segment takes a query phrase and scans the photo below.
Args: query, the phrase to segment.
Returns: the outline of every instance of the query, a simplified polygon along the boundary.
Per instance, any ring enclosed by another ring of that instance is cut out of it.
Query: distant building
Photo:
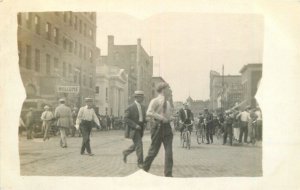
[[[152,79],[152,98],[156,97],[157,95],[156,89],[158,84],[163,82],[167,83],[162,77],[158,76],[153,76]]]
[[[19,63],[21,76],[26,92],[28,98],[33,99],[38,98],[50,100],[55,104],[60,97],[65,97],[68,104],[80,106],[84,97],[94,97],[94,90],[96,59],[99,57],[100,51],[96,46],[96,13],[92,12],[26,12],[18,14],[18,45]]]
[[[149,105],[148,104],[152,97],[152,91],[151,80],[153,73],[153,57],[148,55],[148,54],[144,49],[141,44],[141,39],[137,39],[137,44],[133,45],[118,45],[114,44],[114,36],[108,36],[108,53],[105,57],[106,61],[109,66],[116,66],[120,68],[125,70],[126,73],[128,73],[128,104],[132,103],[134,100],[134,91],[139,90],[143,90],[145,93],[145,105]]]
[[[111,115],[120,117],[124,115],[124,111],[128,104],[128,76],[125,70],[120,68],[116,66],[111,66],[106,64],[105,56],[104,55],[97,65],[96,73],[95,96],[95,101],[96,109],[100,115]]]
[[[202,100],[194,100],[189,96],[186,101],[188,103],[189,107],[193,113],[195,117],[199,115],[199,113],[203,113],[204,109],[209,107],[209,100],[204,101]]]
[[[262,76],[262,64],[248,64],[244,66],[243,66],[240,72],[242,75],[242,85],[243,91],[241,107],[244,108],[244,107],[249,105],[252,106],[256,106],[257,103],[255,99],[255,95],[258,89],[259,84]]]
[[[239,87],[241,84],[241,78],[243,78],[239,75],[227,75],[223,76],[219,74],[219,73],[215,71],[211,71],[210,74],[210,104],[209,108],[212,110],[215,110],[221,107],[221,99],[220,95],[227,87],[228,89],[228,97],[232,96],[234,98],[230,98],[232,99],[232,102],[235,97],[239,97],[237,96],[235,91],[232,95],[229,92],[230,89],[239,89]]]
[[[243,92],[242,84],[234,83],[231,84],[230,85],[226,84],[224,86],[224,91],[220,91],[219,95],[218,93],[217,104],[217,108],[220,110],[223,105],[223,110],[226,110],[231,108],[242,102],[242,98]]]

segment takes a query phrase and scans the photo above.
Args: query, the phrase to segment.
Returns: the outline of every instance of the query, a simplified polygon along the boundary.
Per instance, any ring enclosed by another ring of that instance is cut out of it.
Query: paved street
[[[68,148],[64,149],[59,147],[59,137],[54,137],[44,143],[41,139],[27,140],[24,136],[20,137],[20,141],[19,145],[20,151],[21,175],[50,176],[126,176],[131,174],[138,170],[136,163],[136,157],[135,153],[131,154],[128,158],[127,164],[123,164],[121,152],[126,148],[131,145],[131,141],[123,138],[123,131],[94,131],[92,137],[91,142],[92,150],[95,154],[95,156],[80,155],[79,151],[82,139],[77,137],[72,137],[68,138]],[[198,146],[194,132],[192,135],[192,146],[190,150],[184,149],[180,147],[179,132],[174,137],[173,145],[174,159],[173,177],[197,177],[236,176],[262,176],[262,152],[261,143],[255,146],[249,145],[240,146],[236,145],[232,147],[221,145],[221,141],[211,145],[202,144]],[[151,168],[150,173],[161,176],[163,175],[163,161],[164,159],[163,148],[162,147]],[[151,141],[148,130],[144,138],[144,157],[146,156]]]

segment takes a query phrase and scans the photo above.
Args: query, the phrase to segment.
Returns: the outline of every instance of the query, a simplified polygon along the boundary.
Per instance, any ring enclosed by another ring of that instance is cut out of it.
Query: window
[[[89,36],[92,40],[94,37],[93,36],[93,32],[91,28],[89,31]]]
[[[19,62],[19,66],[23,65],[22,64],[22,45],[20,41],[18,41],[18,50]]]
[[[76,31],[78,27],[78,17],[76,15],[74,18],[74,27]]]
[[[93,79],[91,75],[89,78],[89,87],[92,88],[93,86]]]
[[[93,53],[91,49],[89,52],[89,59],[92,64],[93,58]]]
[[[86,36],[87,25],[85,23],[84,26],[84,36]]]
[[[69,41],[69,52],[72,53],[73,49],[73,42]]]
[[[56,68],[57,70],[58,66],[58,61],[59,63],[58,58],[54,58],[54,68]]]
[[[26,67],[27,69],[31,69],[31,46],[30,45],[26,45]]]
[[[84,60],[86,60],[86,47],[84,45]]]
[[[64,37],[63,43],[63,47],[66,51],[67,47],[67,43],[68,43],[66,38]]]
[[[40,34],[40,17],[36,15],[34,19],[35,26],[35,30],[37,34]]]
[[[79,52],[79,56],[81,59],[82,55],[82,44],[80,44]]]
[[[79,20],[79,32],[82,33],[82,20]]]
[[[25,13],[26,23],[28,29],[31,29],[31,22],[32,14],[30,13]]]
[[[137,60],[136,59],[136,56],[134,52],[133,51],[130,55],[130,59],[133,61]]]
[[[74,83],[77,83],[77,74],[75,72],[74,77]]]
[[[96,86],[95,91],[96,94],[99,94],[99,86]]]
[[[108,102],[108,89],[107,87],[105,91],[106,95],[105,98],[106,96],[106,102]]]
[[[69,12],[69,25],[72,26],[73,22],[72,24],[73,14],[72,12]]]
[[[22,18],[21,13],[18,13],[17,15],[18,25],[22,25]]]
[[[68,16],[66,11],[65,13],[64,11],[64,22],[67,22],[67,16]]]
[[[54,28],[54,32],[53,36],[54,34],[55,43],[58,44],[59,44],[59,29],[58,28]]]
[[[77,47],[78,49],[77,45],[77,41],[75,40],[74,55],[75,54],[77,54]]]
[[[35,49],[35,71],[38,72],[40,71],[40,50],[39,49]]]
[[[87,76],[83,75],[83,85],[86,85],[86,77]]]
[[[46,36],[47,40],[51,40],[51,24],[50,23],[46,23]]]
[[[67,63],[63,62],[63,77],[66,77],[66,64]]]
[[[49,75],[50,75],[51,71],[51,67],[50,56],[48,53],[46,56],[46,74]]]
[[[70,64],[68,65],[69,73],[70,74],[72,74],[72,65]]]
[[[93,20],[94,20],[94,14],[92,13],[90,13],[90,19]]]

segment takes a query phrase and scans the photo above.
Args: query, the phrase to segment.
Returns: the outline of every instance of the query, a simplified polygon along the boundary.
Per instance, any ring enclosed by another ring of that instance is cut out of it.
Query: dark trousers
[[[171,127],[169,123],[165,124],[158,124],[155,126],[151,128],[151,141],[152,139],[151,145],[149,149],[147,157],[145,158],[144,165],[144,169],[147,173],[148,172],[154,159],[158,153],[162,143],[163,143],[165,151],[165,152],[164,175],[168,177],[172,177],[173,160],[172,143],[173,139],[173,135]]]
[[[27,139],[32,139],[33,125],[34,124],[29,124],[31,125],[27,126],[26,131],[27,135]]]
[[[226,144],[228,135],[229,135],[230,146],[231,145],[232,145],[233,132],[233,128],[232,125],[225,125],[225,127],[223,139],[223,144]]]
[[[257,133],[256,134],[257,140],[260,140],[258,141],[262,140],[262,121],[261,120],[257,120]]]
[[[138,164],[143,164],[143,150],[142,135],[142,131],[140,130],[136,130],[135,134],[132,140],[133,140],[133,144],[127,149],[123,151],[123,153],[126,157],[127,156],[133,152],[136,151],[137,159]]]
[[[88,154],[91,154],[90,139],[90,135],[92,127],[92,121],[88,121],[82,120],[80,124],[80,131],[81,129],[83,139],[81,149],[81,153],[82,155],[85,151],[86,150]]]
[[[240,126],[239,142],[240,143],[242,142],[243,134],[244,136],[244,142],[247,143],[248,131],[248,122],[241,121]]]
[[[209,142],[213,143],[213,126],[211,125],[207,125],[206,128],[206,135],[207,143],[211,143]]]

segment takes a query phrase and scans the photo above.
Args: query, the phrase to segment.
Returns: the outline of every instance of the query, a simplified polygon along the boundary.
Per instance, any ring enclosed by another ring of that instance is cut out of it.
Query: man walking
[[[144,99],[144,92],[142,91],[135,91],[135,99],[134,103],[129,106],[126,110],[125,113],[124,120],[127,125],[127,129],[126,134],[132,134],[128,136],[133,140],[133,145],[132,145],[127,149],[123,151],[123,160],[126,164],[127,160],[127,156],[136,150],[138,167],[143,169],[143,146],[142,139],[144,131],[144,129],[146,121],[146,113],[145,108],[142,104],[142,103]]]
[[[172,129],[170,123],[172,119],[173,109],[170,101],[172,96],[170,88],[167,83],[160,83],[157,87],[158,96],[156,98],[152,99],[149,105],[147,112],[148,117],[154,120],[154,123],[151,127],[151,138],[152,142],[148,152],[148,156],[145,158],[144,165],[144,171],[148,172],[154,159],[158,153],[161,145],[163,143],[165,151],[165,160],[164,175],[167,177],[172,177],[173,159],[172,145],[173,137]]]
[[[81,149],[81,155],[84,155],[85,151],[86,150],[89,156],[93,156],[94,155],[91,151],[90,142],[90,136],[91,130],[93,126],[93,122],[95,122],[98,128],[99,127],[100,129],[100,125],[99,120],[93,108],[92,107],[93,99],[91,98],[85,98],[86,106],[81,107],[78,113],[77,119],[76,122],[76,128],[78,129],[80,128],[82,135],[83,139]]]
[[[41,119],[43,122],[42,127],[43,125],[44,136],[43,140],[46,141],[44,140],[49,139],[48,132],[49,129],[51,124],[52,120],[54,117],[51,111],[48,110],[50,109],[48,105],[47,105],[43,108],[46,110],[42,113],[41,118]]]
[[[54,117],[57,118],[57,125],[60,131],[61,138],[60,141],[60,146],[63,148],[67,148],[66,131],[66,129],[70,128],[73,124],[72,115],[71,109],[67,106],[65,104],[65,98],[64,100],[63,98],[59,100],[60,105],[55,109],[55,112]]]
[[[233,135],[233,127],[232,127],[234,120],[234,114],[230,111],[224,114],[227,114],[225,115],[224,128],[223,145],[225,145],[227,141],[227,136],[229,136],[229,142],[232,147]]]
[[[28,113],[26,115],[26,127],[27,139],[32,139],[32,133],[34,125],[34,121],[33,108],[30,108]]]
[[[204,111],[204,122],[206,129],[206,135],[207,141],[206,145],[207,144],[213,143],[213,115],[209,112],[207,108],[205,108]]]

